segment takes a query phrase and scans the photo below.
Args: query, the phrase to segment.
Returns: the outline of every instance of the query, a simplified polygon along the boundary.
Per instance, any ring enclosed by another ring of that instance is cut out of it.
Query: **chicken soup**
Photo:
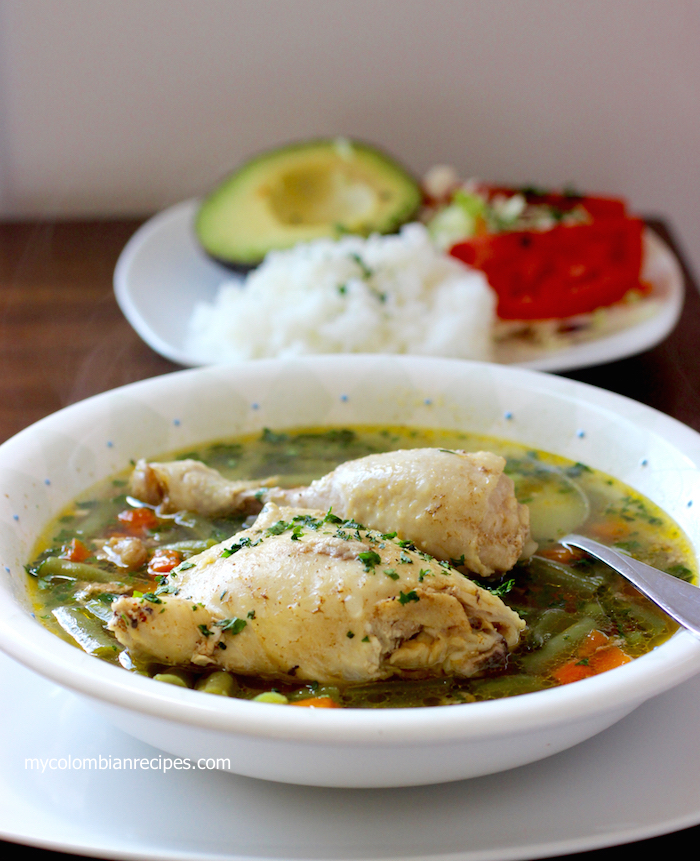
[[[165,682],[228,696],[317,707],[401,707],[463,703],[514,695],[575,681],[631,661],[670,637],[677,625],[607,566],[557,542],[572,529],[612,545],[677,576],[694,580],[697,565],[684,533],[658,507],[619,482],[588,467],[504,441],[444,431],[363,427],[262,433],[153,461],[144,461],[78,501],[49,528],[28,569],[38,619],[58,635],[95,656]]]

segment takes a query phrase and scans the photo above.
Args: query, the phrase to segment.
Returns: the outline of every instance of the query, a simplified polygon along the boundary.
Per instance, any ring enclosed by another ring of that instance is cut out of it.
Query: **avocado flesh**
[[[347,233],[364,235],[393,232],[415,213],[421,201],[420,189],[415,180],[390,158],[378,150],[363,144],[333,141],[316,141],[272,151],[250,161],[224,181],[202,204],[197,216],[195,227],[200,244],[209,255],[228,265],[250,267],[260,263],[268,251],[289,248],[299,243],[321,238],[337,238]]]

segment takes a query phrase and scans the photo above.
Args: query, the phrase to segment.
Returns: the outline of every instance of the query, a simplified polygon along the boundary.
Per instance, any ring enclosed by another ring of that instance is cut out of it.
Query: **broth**
[[[114,478],[78,500],[48,527],[27,569],[37,618],[56,635],[100,658],[166,681],[243,698],[285,702],[309,701],[355,708],[430,706],[478,701],[531,692],[577,680],[639,657],[667,639],[678,626],[616,573],[581,552],[566,549],[556,541],[572,530],[627,551],[637,559],[691,581],[696,577],[696,563],[689,543],[679,527],[658,507],[623,484],[584,465],[501,440],[429,429],[355,427],[277,432],[268,429],[249,437],[220,442],[173,456],[199,459],[229,478],[262,479],[275,474],[285,486],[305,485],[342,463],[371,453],[410,448],[487,450],[504,456],[520,502],[529,505],[533,536],[540,546],[535,556],[494,581],[472,580],[499,595],[527,624],[520,644],[504,665],[475,679],[396,680],[342,685],[276,683],[193,667],[169,667],[135,662],[106,628],[116,588],[124,594],[156,595],[167,566],[182,561],[244,528],[244,517],[208,519],[187,511],[161,517],[151,507],[141,507],[126,494],[128,472]],[[149,555],[131,572],[94,555],[95,542],[124,533],[144,535]]]

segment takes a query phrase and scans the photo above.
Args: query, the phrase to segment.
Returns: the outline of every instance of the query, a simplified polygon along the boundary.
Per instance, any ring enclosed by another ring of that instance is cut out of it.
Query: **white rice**
[[[285,357],[315,353],[404,353],[484,360],[492,357],[492,330],[495,319],[495,297],[484,276],[436,249],[422,224],[414,223],[405,226],[397,236],[344,237],[339,241],[321,240],[267,255],[266,260],[243,281],[223,282],[213,303],[197,305],[189,326],[186,348],[203,362],[224,362],[276,356]]]

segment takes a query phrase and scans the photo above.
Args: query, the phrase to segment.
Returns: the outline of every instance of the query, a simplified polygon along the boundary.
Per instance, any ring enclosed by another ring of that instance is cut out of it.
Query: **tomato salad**
[[[556,192],[534,188],[513,189],[483,184],[475,181],[460,182],[441,169],[428,175],[425,182],[426,200],[425,220],[435,241],[453,256],[484,272],[497,297],[497,317],[504,321],[537,321],[577,317],[625,301],[632,301],[649,293],[652,288],[641,279],[644,221],[629,214],[625,201],[619,199],[581,194],[572,189]]]

